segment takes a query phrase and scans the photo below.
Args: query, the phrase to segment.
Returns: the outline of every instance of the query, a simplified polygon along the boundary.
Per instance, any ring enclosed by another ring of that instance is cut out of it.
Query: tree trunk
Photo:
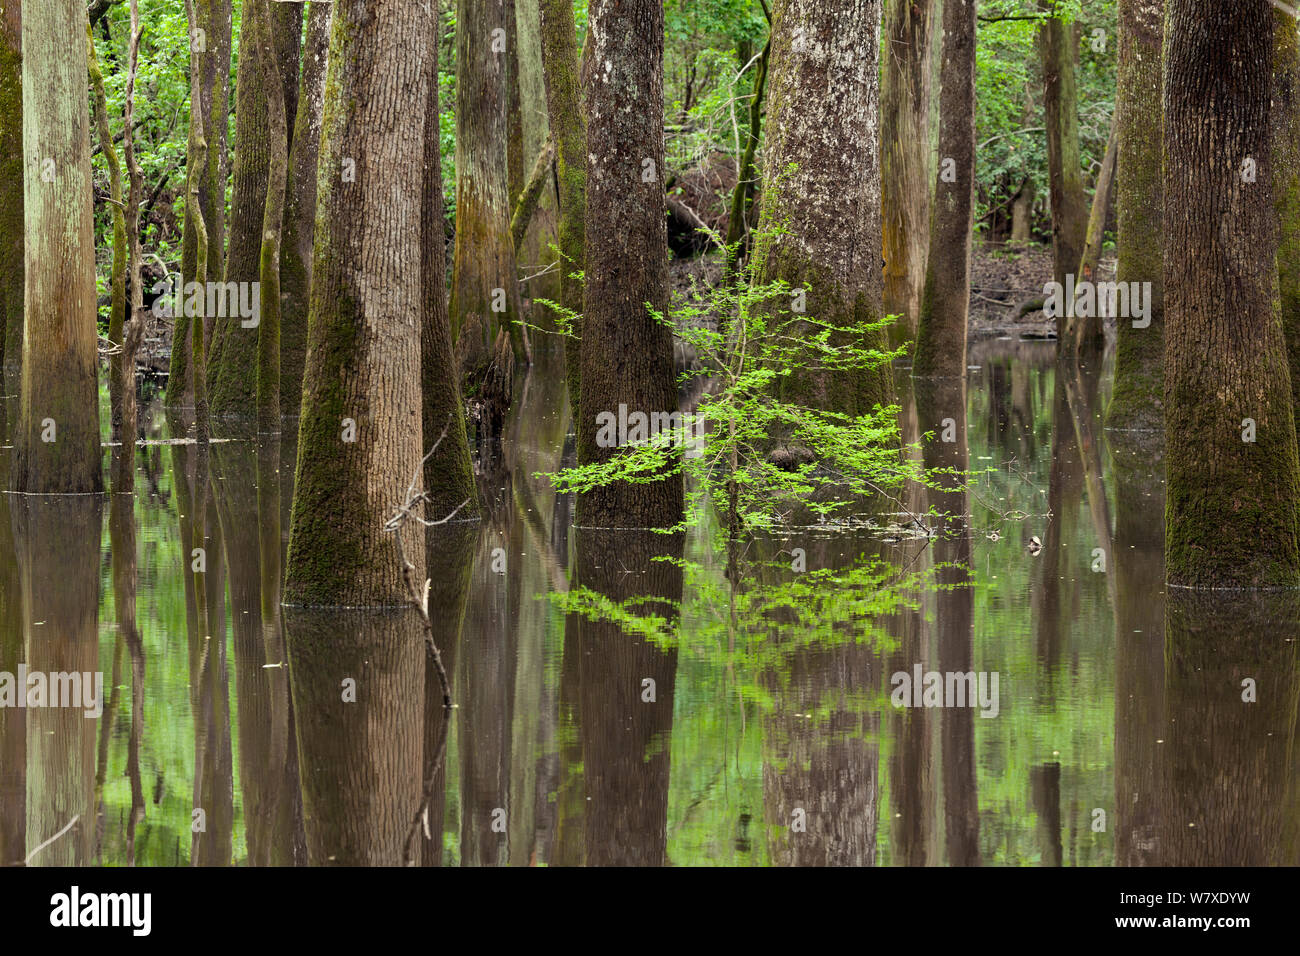
[[[1032,212],[1035,195],[1035,190],[1032,180],[1025,178],[1013,201],[1012,208],[1011,242],[1025,243],[1029,241],[1032,222]]]
[[[1270,150],[1270,71],[1274,34],[1273,10],[1268,5],[1206,6],[1192,0],[1170,0],[1166,35],[1164,109],[1165,260],[1169,274],[1181,278],[1167,289],[1165,408],[1167,438],[1166,577],[1171,586],[1242,588],[1300,586],[1296,501],[1300,496],[1300,482],[1290,378],[1277,301],[1277,229]]]
[[[885,312],[902,316],[890,332],[896,342],[911,341],[915,335],[929,250],[932,161],[929,147],[930,135],[933,18],[931,0],[888,0],[885,13],[886,51],[881,88],[881,151],[883,248],[885,263],[883,302]]]
[[[939,166],[931,227],[929,255],[919,320],[913,370],[915,376],[957,378],[965,376],[967,331],[970,293],[969,282],[973,220],[975,163],[975,98],[976,0],[944,0],[939,151]]]
[[[199,102],[191,104],[191,126],[195,115],[201,119],[198,128],[190,130],[190,151],[187,166],[188,189],[197,189],[201,222],[207,233],[207,278],[219,278],[224,240],[230,73],[232,49],[232,6],[230,0],[192,0],[190,42],[191,97]],[[203,355],[205,342],[199,341],[189,348],[191,319],[182,312],[174,317],[173,344],[167,389],[167,405],[189,409],[196,402],[189,360],[195,348]],[[181,255],[181,281],[194,281],[197,270],[199,217],[187,212],[182,232]],[[197,138],[205,145],[205,156],[199,157],[192,150]],[[205,321],[205,336],[211,336],[210,322]]]
[[[1113,115],[1107,146],[1097,178],[1083,249],[1075,274],[1079,281],[1092,281],[1101,255],[1105,226],[1110,211],[1118,142],[1118,126]],[[1082,359],[1085,364],[1099,362],[1105,349],[1105,332],[1102,315],[1095,314],[1085,317],[1073,317],[1068,320],[1068,360]]]
[[[507,332],[516,358],[522,356],[522,336],[516,321],[521,318],[517,271],[509,224],[511,211],[507,163],[509,55],[504,0],[457,0],[456,205],[456,230],[450,310],[453,336],[457,343],[460,370],[465,390],[492,405],[509,405],[508,390],[494,386],[500,376],[490,373],[499,331]],[[503,416],[504,406],[493,410]]]
[[[579,95],[579,63],[572,0],[540,0],[542,60],[545,80],[549,124],[556,146],[556,169],[559,197],[558,244],[561,256],[560,305],[574,314],[582,311],[582,284],[571,276],[585,269],[586,154],[586,127]],[[580,346],[581,322],[565,340],[566,376],[571,413],[577,421],[580,395]]]
[[[313,2],[308,15],[299,95],[290,151],[280,275],[281,293],[281,416],[294,419],[300,412],[303,372],[307,340],[307,318],[310,295],[312,254],[317,192],[317,169],[332,9],[332,3]]]
[[[648,313],[647,305],[665,315],[668,303],[668,262],[664,195],[663,82],[664,13],[658,0],[596,0],[590,7],[592,58],[602,68],[588,95],[587,200],[586,213],[587,258],[581,348],[581,400],[577,431],[579,464],[608,460],[618,450],[597,445],[596,417],[601,411],[617,414],[620,404],[646,415],[677,411],[671,330]],[[619,482],[579,496],[577,525],[591,527],[666,527],[680,521],[683,505],[683,479],[680,475],[645,484]]]
[[[110,276],[111,298],[108,340],[119,348],[123,343],[123,331],[126,320],[127,306],[126,282],[128,254],[124,196],[121,167],[110,127],[104,82],[95,49],[91,24],[87,21],[86,29],[88,64],[95,124],[109,174],[111,217],[113,225],[112,261]],[[120,386],[123,356],[120,351],[110,357],[109,365],[110,417],[112,441],[122,442],[122,414],[123,392]],[[134,433],[130,446],[134,448]]]
[[[86,92],[85,8],[82,0],[53,0],[26,6],[22,24],[23,74],[23,135],[25,219],[25,324],[19,421],[14,437],[16,463],[12,477],[13,490],[37,493],[81,493],[102,491],[97,378],[97,326],[89,110]]]
[[[17,390],[22,351],[24,284],[23,245],[24,227],[22,138],[23,134],[21,31],[21,0],[0,0],[0,365],[6,394],[14,394]]]
[[[411,563],[413,580],[424,582],[423,538],[411,521],[397,534],[384,531],[384,524],[407,500],[409,484],[418,477],[422,455],[420,329],[416,319],[424,303],[421,232],[424,216],[426,124],[408,121],[428,108],[429,45],[434,34],[433,15],[425,7],[396,0],[341,0],[335,4],[322,134],[316,240],[295,493],[285,589],[285,603],[322,606],[401,605],[408,601],[401,556]]]
[[[1300,406],[1300,38],[1295,17],[1276,9],[1274,16],[1274,45],[1273,49],[1271,165],[1273,172],[1274,201],[1279,229],[1277,262],[1282,326],[1287,345],[1294,405]]]
[[[763,100],[766,86],[771,49],[769,40],[758,58],[749,107],[749,123],[744,147],[738,167],[737,183],[732,196],[725,244],[727,248],[727,277],[733,276],[746,255],[750,207],[755,189],[755,157],[761,131]]]
[[[428,97],[424,113],[421,261],[423,312],[420,335],[423,433],[426,454],[446,431],[435,453],[425,462],[423,476],[429,520],[438,520],[461,506],[459,518],[468,519],[478,515],[478,500],[465,425],[464,408],[455,361],[447,303],[444,217],[439,124],[438,47],[440,16],[432,17],[427,68]]]
[[[1116,201],[1118,225],[1117,282],[1151,282],[1150,326],[1135,328],[1131,319],[1118,322],[1113,392],[1106,416],[1107,429],[1163,431],[1164,349],[1164,204],[1161,171],[1161,128],[1151,118],[1161,115],[1162,78],[1161,74],[1165,0],[1119,0],[1119,67],[1116,106],[1119,134],[1116,177]]]
[[[229,245],[226,251],[225,283],[260,283],[262,238],[272,151],[264,70],[257,52],[258,20],[268,16],[284,89],[285,116],[296,115],[302,4],[267,0],[245,0],[240,35],[240,54],[236,82],[236,119]],[[218,418],[253,420],[256,416],[259,327],[245,327],[237,309],[234,315],[211,317],[207,369],[211,414]]]
[[[280,368],[281,250],[289,153],[289,135],[284,87],[280,83],[281,70],[269,19],[259,21],[256,37],[258,57],[263,71],[267,105],[267,126],[269,153],[267,189],[264,207],[259,273],[260,289],[260,320],[257,328],[258,348],[257,373],[257,410],[258,432],[264,433],[279,432],[280,402]],[[297,63],[297,49],[292,62]]]
[[[517,21],[516,0],[504,0],[504,19],[507,32],[506,56],[507,155],[507,194],[512,209],[525,185],[525,170],[527,161],[524,154],[524,141],[520,78],[519,37]]]
[[[880,168],[878,158],[878,45],[879,0],[778,0],[772,6],[772,30],[763,198],[756,255],[762,284],[782,278],[794,289],[807,285],[806,313],[823,321],[839,325],[880,320],[882,307]],[[788,379],[784,399],[852,415],[868,412],[877,404],[888,404],[892,395],[892,372],[887,366],[873,371],[834,374],[806,372]],[[886,335],[882,332],[858,346],[884,348]],[[770,235],[777,224],[785,226],[784,234]]]
[[[1039,34],[1043,70],[1045,127],[1047,140],[1055,281],[1064,285],[1066,275],[1072,273],[1081,259],[1086,231],[1088,210],[1083,187],[1078,128],[1078,104],[1074,48],[1071,26],[1062,19],[1051,17],[1044,21]],[[1058,340],[1064,331],[1064,317],[1057,316]],[[1054,5],[1045,0],[1040,0],[1045,9]]]

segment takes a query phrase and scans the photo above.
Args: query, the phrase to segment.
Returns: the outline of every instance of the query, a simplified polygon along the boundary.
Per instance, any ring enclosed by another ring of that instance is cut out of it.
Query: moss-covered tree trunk
[[[1274,16],[1271,165],[1273,172],[1274,200],[1279,228],[1277,262],[1282,326],[1287,344],[1293,396],[1296,404],[1300,407],[1300,39],[1296,18],[1276,9]]]
[[[424,582],[423,536],[413,520],[399,534],[384,531],[384,523],[403,505],[422,458],[420,315],[424,303],[421,232],[424,213],[426,123],[409,121],[427,109],[433,12],[401,0],[344,0],[335,4],[322,131],[317,221],[304,392],[285,590],[285,603],[321,606],[394,606],[409,601],[400,554],[411,563],[415,582]]]
[[[12,395],[17,391],[22,351],[24,285],[23,247],[24,219],[23,203],[21,0],[0,0],[0,360],[5,392]]]
[[[460,507],[459,519],[470,519],[478,514],[478,498],[467,438],[464,409],[454,355],[447,301],[445,239],[439,120],[438,49],[440,17],[433,16],[427,62],[428,99],[424,110],[421,260],[423,305],[420,332],[423,433],[426,453],[442,438],[435,453],[424,464],[424,486],[430,520],[447,516]]]
[[[975,98],[976,0],[944,0],[939,141],[939,164],[930,234],[930,247],[918,327],[913,373],[918,376],[958,378],[965,375],[967,330],[970,293],[969,280],[973,221],[975,162]]]
[[[1151,120],[1161,115],[1164,0],[1119,0],[1119,69],[1115,102],[1119,132],[1116,175],[1116,209],[1118,225],[1118,253],[1117,282],[1151,282],[1150,324],[1135,328],[1133,319],[1121,319],[1118,324],[1113,392],[1106,415],[1107,429],[1160,432],[1163,428],[1164,308],[1164,205],[1161,169],[1161,125]]]
[[[103,490],[98,415],[96,295],[90,145],[90,116],[86,85],[85,9],[81,0],[52,0],[26,6],[22,20],[23,78],[23,134],[25,221],[25,305],[20,418],[14,437],[16,461],[11,480],[14,490],[37,493],[96,492]]]
[[[1086,233],[1088,209],[1084,193],[1079,139],[1076,64],[1072,25],[1059,17],[1048,17],[1040,28],[1039,43],[1042,62],[1044,94],[1044,122],[1047,144],[1055,281],[1064,284],[1066,275],[1072,274],[1081,259]],[[1057,316],[1058,340],[1064,330],[1064,317]],[[1055,9],[1053,0],[1041,0],[1044,9]]]
[[[760,265],[760,281],[786,280],[792,287],[806,286],[806,315],[839,325],[880,320],[882,312],[881,176],[878,147],[878,50],[879,0],[779,0],[773,3],[767,129],[760,235],[754,253]],[[891,400],[891,371],[886,367],[869,372],[833,373],[804,371],[787,379],[784,399],[856,415]],[[859,347],[885,346],[882,331]],[[784,226],[784,234],[769,235],[777,225]]]
[[[572,0],[540,0],[542,61],[546,87],[548,118],[557,149],[556,160],[559,200],[558,244],[561,257],[560,306],[575,313],[581,313],[583,291],[581,282],[572,276],[583,271],[585,262],[586,158],[586,128],[579,95],[579,62]],[[580,346],[581,322],[565,341],[566,375],[571,413],[577,420],[580,392]]]
[[[591,5],[589,45],[600,72],[588,95],[587,195],[585,229],[587,255],[580,371],[581,393],[577,435],[579,464],[606,460],[618,451],[598,445],[596,419],[601,412],[618,413],[620,404],[647,415],[677,411],[671,330],[650,315],[647,306],[666,314],[668,299],[668,262],[664,195],[663,82],[664,13],[658,0],[598,0]],[[619,482],[581,495],[576,509],[580,527],[668,527],[680,520],[684,501],[681,475],[645,484]]]
[[[299,92],[291,139],[280,272],[281,313],[280,344],[280,401],[282,418],[297,418],[300,409],[307,336],[307,324],[311,279],[311,266],[317,192],[317,170],[332,9],[332,2],[313,2],[308,13]]]
[[[478,394],[500,417],[509,403],[509,391],[490,370],[495,365],[504,373],[499,353],[505,341],[500,335],[504,330],[515,358],[523,357],[521,332],[516,322],[522,317],[515,257],[510,234],[511,209],[508,173],[508,89],[510,52],[504,0],[457,0],[456,15],[457,82],[456,117],[456,228],[450,312],[463,385],[469,394]]]
[[[199,224],[207,231],[207,278],[219,278],[224,244],[226,174],[227,170],[230,69],[232,50],[232,6],[230,0],[194,0],[187,4],[190,20],[190,43],[191,99],[191,124],[187,170],[187,191],[197,191],[200,212],[186,215],[182,231],[181,256],[181,282],[196,281],[199,251]],[[195,401],[191,359],[196,347],[202,355],[205,342],[191,342],[191,319],[182,312],[174,317],[173,342],[167,390],[168,406],[191,409]],[[201,142],[203,154],[194,150]],[[196,129],[193,117],[200,118]]]
[[[1297,515],[1300,481],[1290,377],[1277,300],[1277,229],[1270,150],[1270,69],[1274,38],[1273,9],[1264,3],[1228,7],[1187,0],[1169,0],[1165,50],[1164,127],[1165,261],[1168,274],[1179,278],[1166,289],[1165,411],[1167,448],[1166,573],[1169,584],[1196,587],[1295,587],[1300,584]]]
[[[296,115],[302,14],[302,4],[267,0],[245,0],[240,33],[240,54],[236,79],[236,118],[229,234],[224,279],[226,283],[260,283],[264,217],[272,151],[264,71],[256,42],[259,18],[268,17],[284,90],[285,116]],[[207,324],[211,327],[207,367],[210,411],[216,418],[253,420],[256,416],[259,327],[233,309],[224,317],[209,317]],[[268,290],[262,290],[262,307]]]
[[[931,0],[887,0],[885,14],[885,49],[881,90],[881,151],[883,251],[885,262],[883,303],[886,313],[901,315],[890,336],[900,343],[914,338],[929,252],[931,187],[933,171],[930,137],[933,17]]]

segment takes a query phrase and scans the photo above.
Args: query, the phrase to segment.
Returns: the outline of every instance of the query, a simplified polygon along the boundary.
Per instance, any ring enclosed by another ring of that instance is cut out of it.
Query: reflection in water
[[[1157,864],[1179,866],[1221,866],[1296,865],[1300,860],[1295,840],[1296,781],[1293,729],[1300,697],[1300,677],[1297,673],[1297,639],[1300,635],[1300,597],[1293,593],[1208,593],[1171,589],[1166,600],[1164,718],[1158,729],[1164,743],[1156,761],[1159,816],[1154,857]]]
[[[1157,436],[1101,432],[1097,422],[1108,384],[1095,368],[1058,368],[1050,344],[976,342],[967,383],[900,379],[903,436],[926,465],[974,475],[968,491],[951,477],[869,504],[881,534],[799,531],[729,549],[713,513],[680,537],[572,528],[573,503],[541,477],[574,460],[563,377],[544,356],[521,386],[502,456],[479,469],[485,517],[429,529],[426,545],[432,630],[453,685],[450,721],[417,612],[309,612],[280,606],[295,437],[230,433],[206,446],[158,443],[186,428],[144,401],[137,454],[112,448],[115,495],[54,500],[0,494],[0,669],[103,671],[107,700],[99,720],[69,708],[0,708],[0,861],[6,864],[264,865],[402,863],[429,865],[737,864],[1046,865],[1300,863],[1295,718],[1300,700],[1295,657],[1300,615],[1293,596],[1166,593],[1163,583],[1163,466]],[[1000,674],[998,716],[984,720],[973,707],[891,707],[890,676],[921,669]],[[126,493],[121,471],[135,464],[135,492]]]
[[[420,802],[424,743],[425,652],[419,617],[415,610],[349,611],[284,608],[284,619],[288,636],[290,675],[296,726],[308,863],[314,865],[400,865],[409,828]]]
[[[18,595],[22,605],[23,660],[29,673],[43,674],[52,693],[53,675],[75,673],[85,675],[100,671],[97,619],[100,595],[100,541],[103,507],[102,495],[33,496],[13,495],[9,502],[15,557],[18,567]],[[96,816],[94,803],[96,720],[87,718],[79,701],[69,705],[28,707],[25,716],[26,752],[26,857],[29,863],[48,866],[92,864]]]

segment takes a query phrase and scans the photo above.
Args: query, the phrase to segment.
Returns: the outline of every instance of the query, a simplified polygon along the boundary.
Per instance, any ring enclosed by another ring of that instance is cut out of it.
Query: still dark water
[[[675,864],[1039,865],[1294,864],[1300,861],[1300,782],[1294,741],[1300,700],[1295,597],[1165,593],[1162,565],[1163,486],[1161,456],[1144,437],[1106,435],[1097,424],[1109,392],[1109,372],[1074,380],[1056,370],[1053,344],[1000,340],[973,345],[967,391],[903,398],[906,437],[953,425],[958,440],[931,444],[938,461],[980,473],[969,495],[944,496],[946,519],[925,518],[926,492],[911,490],[870,535],[797,533],[728,554],[708,520],[680,538],[572,528],[573,503],[540,477],[574,458],[561,372],[543,364],[521,385],[502,464],[480,478],[486,520],[430,532],[430,613],[454,687],[444,760],[434,776],[443,734],[440,691],[413,612],[308,612],[278,607],[294,458],[293,438],[216,441],[204,462],[194,445],[176,444],[158,402],[143,405],[135,494],[60,500],[0,496],[0,673],[103,672],[102,715],[71,707],[0,707],[0,863],[39,865],[400,864],[414,826],[414,861],[426,865]],[[941,706],[894,706],[900,676],[973,672],[984,698]],[[419,814],[424,777],[435,776],[428,810]]]

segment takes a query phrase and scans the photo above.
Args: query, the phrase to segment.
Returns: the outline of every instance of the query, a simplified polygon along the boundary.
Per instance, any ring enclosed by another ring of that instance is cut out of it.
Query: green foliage
[[[878,370],[904,353],[861,346],[893,320],[836,322],[793,310],[799,293],[782,280],[760,284],[756,257],[731,281],[708,287],[694,282],[688,292],[676,294],[667,316],[650,309],[656,320],[669,325],[685,346],[699,356],[698,366],[683,373],[681,386],[708,379],[691,422],[685,418],[639,442],[623,445],[608,460],[572,467],[550,477],[559,491],[580,493],[616,482],[647,483],[681,472],[688,478],[684,526],[697,525],[709,506],[727,516],[728,529],[739,535],[791,526],[795,502],[819,523],[834,522],[844,527],[871,522],[854,514],[864,500],[895,494],[907,479],[922,480],[911,456],[899,457],[898,407],[878,407],[866,415],[853,415],[781,399],[781,380],[796,376]],[[553,302],[544,302],[558,313],[562,330],[573,328],[575,317]],[[805,459],[794,463],[780,450],[793,448]]]

